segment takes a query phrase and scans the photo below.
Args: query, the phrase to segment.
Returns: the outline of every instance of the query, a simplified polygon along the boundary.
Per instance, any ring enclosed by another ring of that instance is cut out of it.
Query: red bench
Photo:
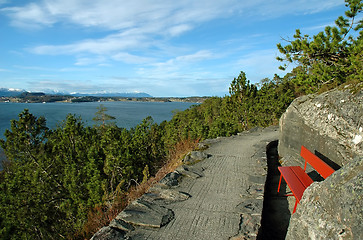
[[[302,146],[300,155],[305,159],[305,165],[303,170],[300,166],[289,166],[277,167],[281,174],[278,187],[278,192],[280,191],[280,187],[282,178],[283,177],[285,181],[291,190],[292,194],[289,194],[285,196],[295,196],[296,200],[294,208],[293,213],[295,213],[297,205],[300,201],[306,188],[313,183],[313,181],[306,172],[307,163],[309,163],[324,179],[331,175],[335,170],[332,168],[318,157],[307,149],[306,147]]]

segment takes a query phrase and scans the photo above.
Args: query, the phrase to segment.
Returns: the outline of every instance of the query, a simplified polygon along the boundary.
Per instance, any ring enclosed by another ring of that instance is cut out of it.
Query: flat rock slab
[[[130,231],[127,236],[134,240],[141,239],[171,239],[175,240],[196,239],[224,240],[233,239],[256,239],[260,227],[264,189],[263,182],[267,175],[266,147],[268,143],[278,139],[278,128],[266,128],[250,133],[246,133],[227,138],[221,138],[205,141],[210,147],[204,152],[209,157],[191,166],[186,166],[191,173],[190,168],[202,170],[199,175],[195,171],[193,177],[187,177],[180,167],[179,172],[183,177],[179,179],[179,184],[172,189],[176,191],[189,194],[189,198],[185,200],[163,205],[164,213],[169,213],[164,209],[171,209],[174,215],[168,224],[157,224],[158,228],[136,227],[134,231]],[[133,211],[143,211],[144,207],[138,208]],[[161,220],[159,215],[157,222]],[[131,220],[126,218],[126,222]],[[138,224],[144,226],[148,224]]]
[[[117,229],[122,231],[127,232],[135,230],[135,227],[132,225],[126,222],[121,219],[115,218],[114,221],[113,219],[109,225],[112,228]]]
[[[116,218],[122,220],[127,223],[140,226],[159,228],[167,224],[173,219],[174,215],[173,211],[164,207],[157,205],[157,204],[140,199],[133,202],[122,211]]]
[[[203,169],[195,166],[184,165],[180,165],[175,171],[181,175],[196,179],[204,176]]]
[[[93,240],[110,240],[121,239],[125,239],[125,232],[121,231],[122,230],[115,229],[109,226],[106,226],[102,228],[90,239]]]
[[[159,205],[167,205],[171,203],[182,201],[184,201],[190,198],[191,196],[187,193],[181,192],[175,189],[166,189],[162,186],[157,185],[149,189],[149,191],[142,196],[141,199],[158,204]]]

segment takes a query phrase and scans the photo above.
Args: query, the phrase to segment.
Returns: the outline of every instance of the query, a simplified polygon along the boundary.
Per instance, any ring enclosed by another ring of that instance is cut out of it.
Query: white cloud
[[[192,62],[199,61],[207,59],[210,59],[215,57],[212,52],[211,52],[207,50],[201,50],[197,52],[192,54],[177,57],[175,60],[178,62],[188,62],[188,63]]]
[[[267,49],[265,50],[260,50],[249,53],[242,56],[235,66],[236,69],[243,70],[251,81],[251,82],[255,83],[267,77],[272,78],[275,73],[282,73],[278,68],[281,64],[276,60],[276,56],[278,56],[278,53],[276,49]]]
[[[212,1],[203,0],[199,1],[188,0],[171,2],[164,0],[157,0],[153,1],[143,0],[130,1],[118,0],[110,0],[106,1],[98,0],[91,1],[79,0],[45,0],[38,3],[30,3],[21,7],[15,7],[2,9],[13,19],[11,20],[19,26],[31,24],[46,26],[58,22],[67,22],[87,27],[98,27],[116,30],[133,28],[142,26],[151,22],[154,24],[165,26],[176,26],[185,24],[188,22],[194,23],[209,20],[221,15],[227,9],[239,2],[236,0]]]
[[[56,89],[61,92],[70,92],[75,89],[79,92],[83,93],[90,92],[94,92],[101,89],[97,84],[92,83],[89,81],[78,81],[66,79],[55,79],[51,80],[30,80],[26,83],[28,83],[27,90],[34,91],[46,91],[50,89]]]
[[[15,26],[25,28],[38,28],[44,26],[50,26],[55,23],[55,19],[51,16],[39,5],[34,3],[31,3],[23,7],[9,7],[1,9],[1,11],[7,13],[12,19],[12,24]]]
[[[232,16],[236,14],[258,15],[266,17],[275,17],[288,14],[303,14],[314,13],[344,4],[341,0],[331,0],[327,1],[315,0],[296,0],[292,1],[288,0],[269,1],[261,0],[247,0],[243,1],[235,0],[201,0],[197,1],[191,0],[176,1],[160,0],[148,1],[150,0],[136,0],[132,1],[118,0],[95,0],[91,1],[85,0],[45,0],[38,2],[32,2],[23,6],[3,8],[2,11],[6,13],[12,20],[15,25],[24,27],[33,25],[36,26],[49,26],[58,22],[65,22],[81,26],[88,27],[104,28],[112,30],[123,30],[133,28],[138,28],[151,23],[158,26],[157,29],[163,29],[163,33],[167,32],[177,35],[192,28],[196,24],[218,18],[223,18]]]
[[[56,71],[63,72],[87,72],[94,71],[97,69],[95,68],[87,68],[81,67],[83,68],[77,67],[69,67],[65,68],[62,68]]]
[[[138,48],[144,45],[148,45],[143,36],[139,34],[135,34],[128,32],[123,32],[125,33],[112,34],[100,39],[89,39],[66,45],[46,45],[34,47],[30,51],[37,54],[53,55],[70,54],[80,53],[103,54],[109,54],[118,51],[126,49]]]
[[[23,6],[3,8],[1,11],[6,13],[12,20],[13,25],[24,27],[49,27],[57,23],[68,23],[96,30],[107,29],[114,32],[98,39],[87,39],[63,45],[55,45],[51,44],[36,46],[30,49],[32,53],[50,55],[73,54],[81,53],[103,55],[114,55],[118,52],[127,52],[137,49],[143,49],[158,48],[162,41],[168,41],[168,37],[175,37],[192,30],[201,23],[218,18],[225,18],[237,15],[259,15],[263,17],[276,17],[284,14],[288,14],[317,12],[341,4],[341,0],[319,1],[321,0],[300,0],[292,1],[284,0],[274,1],[250,0],[246,1],[232,0],[201,0],[197,1],[191,0],[175,1],[157,0],[153,1],[145,0],[126,1],[122,0],[95,0],[91,1],[83,0],[44,0],[40,2],[32,2]]]
[[[121,52],[112,56],[112,59],[126,63],[131,64],[141,64],[150,63],[156,60],[153,58],[139,56],[131,54],[125,52]]]
[[[30,66],[18,65],[14,65],[15,68],[26,70],[39,71],[54,71],[54,69],[46,68],[47,67],[35,66]]]
[[[324,30],[327,26],[333,26],[336,24],[333,22],[328,22],[330,23],[321,24],[314,26],[307,27],[303,28],[301,28],[301,31],[304,32],[309,31],[307,32],[315,31],[319,31],[319,32]]]
[[[77,58],[77,61],[76,61],[75,65],[79,66],[83,66],[97,64],[105,64],[103,63],[107,60],[105,58],[100,56],[101,57],[91,57],[93,58],[85,57],[81,57]]]
[[[172,37],[180,35],[183,33],[188,31],[192,29],[193,27],[191,25],[185,24],[180,24],[182,25],[173,26],[175,27],[170,27],[169,32],[169,33]]]
[[[167,60],[162,62],[158,62],[149,64],[145,67],[137,69],[140,76],[146,75],[150,77],[165,79],[169,79],[176,78],[176,79],[183,78],[191,76],[197,76],[201,77],[203,75],[208,75],[207,73],[203,73],[203,69],[198,69],[198,74],[197,71],[198,62],[213,59],[218,57],[210,51],[206,50],[201,50],[191,54],[178,56]]]

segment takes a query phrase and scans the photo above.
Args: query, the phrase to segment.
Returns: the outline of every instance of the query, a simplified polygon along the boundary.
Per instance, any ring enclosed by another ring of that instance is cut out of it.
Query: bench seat
[[[294,208],[293,213],[295,213],[297,205],[300,201],[306,188],[311,184],[313,183],[313,181],[304,171],[300,166],[293,166],[289,167],[278,167],[278,169],[281,173],[279,183],[278,191],[279,193],[282,178],[283,176],[291,191],[294,197],[295,196],[296,200]]]

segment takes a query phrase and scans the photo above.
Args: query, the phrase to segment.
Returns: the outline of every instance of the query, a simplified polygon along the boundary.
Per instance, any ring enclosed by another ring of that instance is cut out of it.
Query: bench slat
[[[312,184],[313,182],[313,181],[301,167],[297,166],[292,166],[290,167],[295,174],[304,186],[306,188]]]
[[[292,169],[290,168],[292,167],[278,167],[278,169],[284,178],[286,183],[287,183],[292,192],[299,203],[303,195],[303,193],[305,190],[306,189],[304,185],[299,179]]]
[[[301,147],[301,151],[300,155],[325,179],[332,174],[335,170],[332,168],[318,157],[307,149],[306,147],[302,146]],[[306,165],[305,163],[305,167],[306,169]]]

